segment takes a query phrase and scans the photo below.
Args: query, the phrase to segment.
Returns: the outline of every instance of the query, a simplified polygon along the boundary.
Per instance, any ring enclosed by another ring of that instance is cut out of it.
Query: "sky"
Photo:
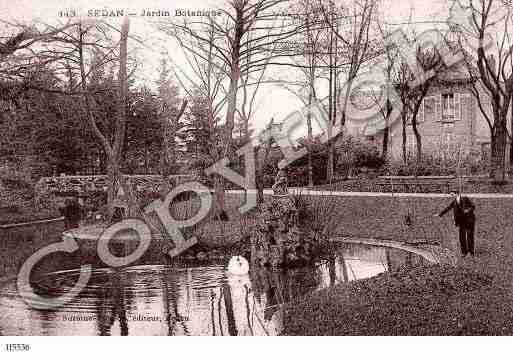
[[[86,15],[89,10],[116,9],[124,9],[139,15],[131,17],[130,31],[143,40],[141,44],[128,45],[132,55],[137,57],[139,66],[137,74],[139,80],[151,85],[156,78],[160,59],[164,56],[177,66],[187,72],[186,63],[179,47],[171,40],[157,31],[147,18],[139,16],[143,9],[152,11],[167,10],[174,14],[176,9],[212,9],[222,4],[224,0],[107,0],[10,0],[7,5],[2,5],[2,14],[0,20],[29,22],[36,21],[41,21],[52,24],[65,20],[59,16],[59,11],[74,10],[80,14]],[[275,85],[266,85],[259,93],[256,100],[257,108],[251,127],[258,131],[268,123],[271,117],[280,122],[289,114],[302,107],[301,101],[287,90]],[[384,0],[383,10],[386,21],[395,24],[399,24],[407,20],[411,13],[413,21],[418,22],[443,20],[447,19],[447,1],[437,0],[430,1],[420,0]],[[108,18],[114,26],[119,25],[121,18]]]

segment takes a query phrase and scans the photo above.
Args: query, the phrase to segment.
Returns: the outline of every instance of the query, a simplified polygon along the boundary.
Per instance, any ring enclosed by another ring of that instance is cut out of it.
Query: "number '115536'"
[[[5,350],[8,351],[12,352],[15,351],[29,351],[30,349],[30,345],[28,344],[5,344]]]

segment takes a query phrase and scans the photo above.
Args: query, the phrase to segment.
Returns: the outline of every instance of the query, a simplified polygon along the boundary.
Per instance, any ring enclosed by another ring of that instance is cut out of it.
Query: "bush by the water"
[[[318,240],[326,239],[335,233],[339,220],[339,215],[337,212],[337,202],[336,197],[330,196],[323,197],[319,200],[313,201],[300,193],[293,195],[294,201],[297,211],[299,222],[302,228],[311,232]]]

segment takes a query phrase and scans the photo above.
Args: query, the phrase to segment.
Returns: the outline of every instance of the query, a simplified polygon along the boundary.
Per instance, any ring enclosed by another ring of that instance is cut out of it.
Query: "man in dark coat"
[[[446,214],[449,210],[453,209],[454,223],[459,229],[459,238],[462,254],[464,257],[468,254],[474,255],[474,242],[475,220],[475,216],[474,211],[475,207],[471,200],[467,196],[463,196],[458,192],[451,192],[451,195],[454,199],[445,209],[435,216],[441,217]]]

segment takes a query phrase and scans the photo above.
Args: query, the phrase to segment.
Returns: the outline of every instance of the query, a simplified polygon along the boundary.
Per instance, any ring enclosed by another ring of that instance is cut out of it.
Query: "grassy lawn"
[[[478,231],[477,253],[475,258],[460,259],[455,267],[438,265],[427,268],[417,268],[409,272],[387,273],[361,282],[338,286],[317,292],[288,305],[286,309],[285,328],[285,335],[513,335],[513,245],[511,239],[511,225],[502,222],[500,218],[483,215],[480,220],[496,224],[495,231]],[[456,243],[446,243],[442,244],[456,250]]]
[[[342,284],[314,293],[288,304],[285,309],[285,335],[513,335],[513,215],[513,203],[510,199],[476,198],[476,258],[458,259],[456,266],[434,266],[393,273],[386,273],[374,278],[347,285]],[[332,220],[335,213],[336,224],[330,232],[337,235],[414,242],[419,239],[435,242],[459,255],[459,245],[457,241],[457,231],[452,222],[452,213],[441,219],[435,219],[431,216],[447,205],[449,199],[439,198],[411,199],[343,196],[327,207],[331,212],[317,218],[321,221]],[[412,209],[414,226],[405,230],[401,220],[407,208]],[[322,207],[314,202],[326,199],[307,198],[316,210]]]

